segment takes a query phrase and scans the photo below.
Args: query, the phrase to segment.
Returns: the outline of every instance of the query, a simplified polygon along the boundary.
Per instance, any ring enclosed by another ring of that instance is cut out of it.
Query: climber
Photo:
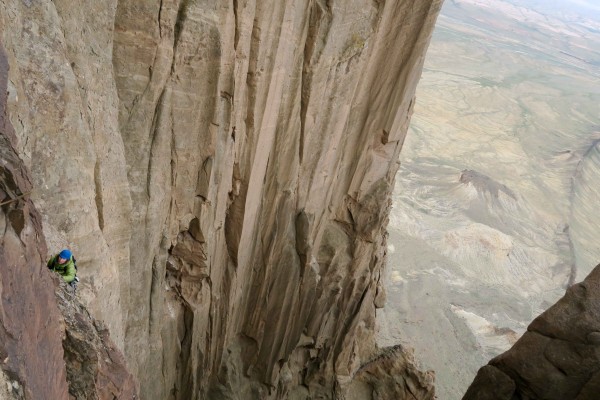
[[[72,286],[77,282],[76,273],[75,259],[72,255],[71,250],[65,249],[58,254],[51,257],[46,266],[51,270],[55,271],[62,276],[64,280]]]

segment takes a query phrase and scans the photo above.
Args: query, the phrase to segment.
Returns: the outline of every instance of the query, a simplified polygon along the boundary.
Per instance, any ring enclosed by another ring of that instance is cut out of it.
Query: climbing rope
[[[30,192],[26,192],[10,200],[5,201],[0,203],[0,206],[14,202],[32,193],[34,191],[28,191]]]

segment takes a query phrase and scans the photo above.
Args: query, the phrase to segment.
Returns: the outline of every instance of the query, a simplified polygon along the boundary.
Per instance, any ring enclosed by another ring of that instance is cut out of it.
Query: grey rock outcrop
[[[82,298],[95,317],[104,321],[140,383],[142,399],[342,398],[360,367],[378,354],[373,338],[376,307],[381,307],[385,298],[381,282],[390,194],[423,60],[441,0],[411,1],[236,0],[225,2],[174,0],[136,1],[0,1],[1,28],[10,61],[9,114],[19,137],[18,151],[32,171],[35,202],[44,217],[44,231],[52,251],[69,244],[78,256]]]
[[[600,267],[598,265],[584,281],[570,287],[563,298],[532,322],[527,331],[510,350],[490,361],[489,365],[480,369],[475,379],[462,400],[488,399],[495,400],[531,399],[564,400],[596,400],[600,391]]]

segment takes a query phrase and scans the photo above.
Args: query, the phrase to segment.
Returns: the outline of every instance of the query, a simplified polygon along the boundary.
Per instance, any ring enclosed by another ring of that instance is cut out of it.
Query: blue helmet
[[[59,257],[65,259],[69,260],[70,259],[72,255],[71,251],[67,249],[63,249],[59,254]]]

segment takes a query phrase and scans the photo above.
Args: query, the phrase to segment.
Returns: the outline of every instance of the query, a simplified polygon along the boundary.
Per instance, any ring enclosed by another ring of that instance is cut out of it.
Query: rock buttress
[[[20,140],[19,152],[32,167],[37,202],[44,217],[44,231],[50,243],[71,243],[79,259],[82,297],[94,316],[104,321],[139,379],[143,398],[179,399],[214,398],[329,398],[343,396],[359,367],[374,357],[374,315],[384,298],[380,281],[385,257],[385,229],[398,156],[408,124],[425,53],[441,0],[411,1],[236,0],[221,2],[176,0],[132,1],[10,1],[0,3],[3,31],[9,55],[16,67],[10,71],[9,110]]]
[[[495,400],[531,399],[564,400],[590,400],[597,399],[600,392],[600,265],[583,281],[570,287],[563,298],[533,321],[529,326],[527,331],[510,350],[491,360],[487,366],[482,367],[462,400],[488,399]]]

